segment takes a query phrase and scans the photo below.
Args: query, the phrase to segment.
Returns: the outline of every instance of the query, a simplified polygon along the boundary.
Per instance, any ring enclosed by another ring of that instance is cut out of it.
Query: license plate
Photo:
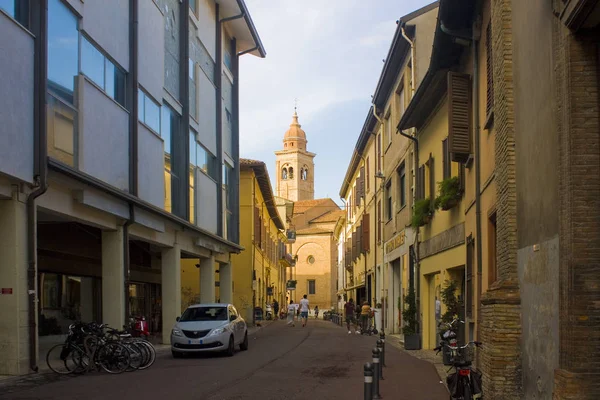
[[[203,340],[201,339],[197,340],[188,340],[188,344],[203,344]]]

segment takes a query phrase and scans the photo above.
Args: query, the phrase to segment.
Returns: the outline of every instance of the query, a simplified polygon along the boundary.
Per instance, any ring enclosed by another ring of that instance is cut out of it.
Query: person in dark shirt
[[[279,315],[279,304],[276,299],[275,301],[274,299],[273,303],[274,317],[274,319],[278,319]]]
[[[350,298],[348,302],[346,302],[344,306],[346,323],[347,324],[348,334],[351,334],[351,324],[354,325],[354,329],[356,334],[360,334],[359,333],[356,326],[356,319],[355,317],[356,307],[354,303],[352,298]]]

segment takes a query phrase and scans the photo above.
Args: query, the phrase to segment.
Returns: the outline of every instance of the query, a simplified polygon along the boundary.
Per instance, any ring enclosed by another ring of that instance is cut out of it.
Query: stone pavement
[[[93,400],[142,398],[147,399],[175,398],[179,400],[194,399],[260,400],[349,399],[361,399],[363,391],[363,364],[371,361],[371,351],[377,341],[377,336],[348,335],[346,330],[330,322],[312,319],[305,328],[286,326],[284,321],[269,322],[251,333],[249,351],[239,352],[232,358],[215,355],[203,355],[174,360],[167,348],[158,352],[156,364],[147,370],[117,375],[95,372],[77,377],[57,377],[50,375],[48,380],[23,381],[18,385],[0,385],[0,399],[20,400],[43,399],[78,399]],[[434,367],[426,361],[419,360],[392,346],[387,346],[386,357],[385,380],[381,382],[381,395],[387,399],[426,400],[448,399],[447,390],[440,383]]]

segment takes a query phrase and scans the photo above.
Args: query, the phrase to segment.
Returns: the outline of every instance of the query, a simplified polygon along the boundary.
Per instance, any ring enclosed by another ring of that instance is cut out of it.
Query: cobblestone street
[[[375,346],[376,338],[347,334],[346,330],[329,322],[310,320],[306,329],[297,324],[295,328],[287,327],[283,321],[278,321],[252,334],[250,338],[250,348],[248,352],[237,352],[233,359],[215,355],[193,357],[182,359],[173,359],[169,351],[160,350],[155,364],[148,370],[114,375],[96,372],[80,377],[29,380],[18,385],[6,384],[0,387],[0,399],[115,399],[208,399],[212,400],[271,399],[363,399],[362,365],[371,360],[371,349]],[[390,345],[386,350],[387,363],[380,391],[383,398],[436,400],[447,398],[447,391],[440,382],[434,366],[427,362],[419,360]]]

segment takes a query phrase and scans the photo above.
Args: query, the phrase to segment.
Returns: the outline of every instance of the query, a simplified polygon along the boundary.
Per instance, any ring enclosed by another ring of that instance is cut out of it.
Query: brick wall
[[[560,349],[559,357],[560,369],[555,371],[554,382],[554,399],[600,399],[600,302],[600,130],[598,88],[598,36],[571,32],[557,19],[553,32],[557,110],[556,119],[560,141],[559,176],[561,188],[559,213],[560,233]]]
[[[495,155],[497,190],[497,253],[498,279],[482,297],[481,318],[481,340],[484,344],[480,359],[484,382],[484,391],[486,399],[522,399],[521,346],[521,312],[518,282],[517,255],[516,186],[513,75],[511,0],[491,0],[494,82],[494,122],[496,130],[496,151]]]

